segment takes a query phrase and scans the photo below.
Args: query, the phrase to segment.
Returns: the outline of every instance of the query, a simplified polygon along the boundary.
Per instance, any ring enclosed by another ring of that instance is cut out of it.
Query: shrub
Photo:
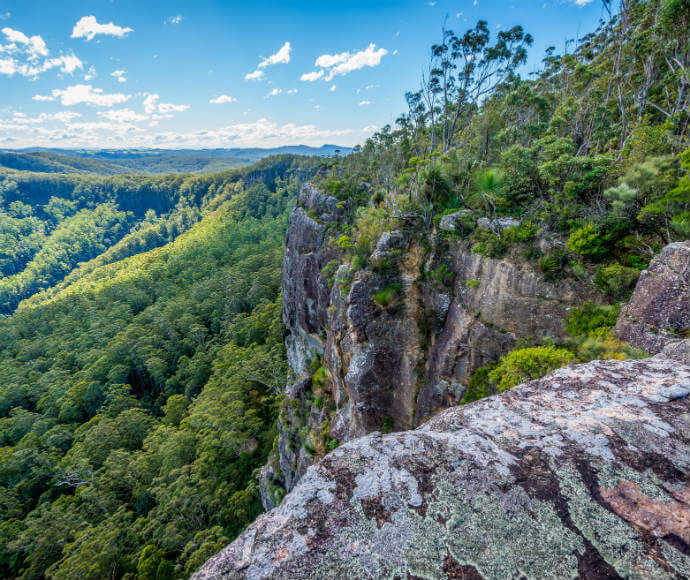
[[[469,280],[466,282],[466,286],[473,289],[477,288],[479,285],[479,281],[477,280]]]
[[[634,268],[627,267],[617,263],[615,263],[606,267],[598,269],[593,280],[597,288],[604,292],[613,300],[627,300],[634,287],[640,272]]]
[[[514,350],[500,359],[496,368],[488,373],[489,380],[496,383],[500,392],[507,390],[514,386],[533,379],[539,378],[558,368],[566,365],[573,361],[574,355],[568,350],[551,346],[541,346]]]
[[[391,304],[398,294],[402,289],[402,284],[398,283],[394,283],[387,286],[387,287],[373,295],[374,300],[378,303],[381,307],[386,308]]]
[[[477,228],[472,235],[472,240],[476,242],[472,249],[473,252],[487,257],[494,258],[502,257],[505,252],[507,246],[506,242],[494,233],[482,228]]]
[[[623,360],[631,358],[643,358],[648,355],[642,351],[633,347],[630,345],[615,338],[610,328],[604,327],[600,327],[588,333],[587,337],[578,347],[578,354],[581,359],[586,361],[598,359],[610,359]]]
[[[603,234],[595,223],[590,222],[571,233],[566,245],[569,250],[579,255],[588,257],[596,261],[603,259],[611,253],[611,241],[609,236]]]
[[[566,322],[566,330],[572,337],[585,335],[599,328],[612,328],[615,324],[617,320],[619,309],[619,305],[605,306],[600,306],[588,301],[581,307],[575,307],[571,309],[569,316]]]
[[[503,238],[510,243],[526,243],[534,240],[539,232],[538,226],[528,219],[517,226],[505,229],[503,233]]]
[[[312,388],[314,392],[318,392],[322,391],[329,377],[328,371],[324,366],[320,366],[314,373],[312,376]]]
[[[566,275],[565,268],[568,263],[567,254],[559,248],[557,248],[550,254],[542,257],[540,261],[540,268],[546,281],[554,281]]]
[[[382,425],[382,429],[384,433],[389,433],[393,431],[393,419],[389,416],[387,416],[383,418]]]
[[[322,277],[326,279],[329,288],[332,288],[333,284],[335,280],[335,275],[339,267],[340,263],[338,259],[333,259],[327,263],[321,271]]]
[[[477,368],[473,373],[469,381],[467,389],[461,401],[461,404],[465,404],[479,400],[488,396],[491,394],[491,383],[489,379],[489,373],[495,368],[496,363],[483,367]]]

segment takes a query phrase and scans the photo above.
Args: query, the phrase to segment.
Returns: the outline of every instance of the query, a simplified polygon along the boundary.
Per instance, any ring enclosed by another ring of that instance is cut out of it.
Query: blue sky
[[[461,32],[485,18],[494,32],[521,23],[535,39],[524,74],[538,70],[546,48],[553,45],[562,53],[566,41],[594,30],[603,14],[597,0],[507,0],[417,1],[407,0],[254,2],[227,0],[171,0],[163,3],[144,0],[1,0],[0,5],[0,147],[235,147],[333,143],[350,146],[361,142],[375,129],[393,121],[405,107],[403,92],[416,88],[428,58],[429,46],[438,40],[444,19],[448,28]]]

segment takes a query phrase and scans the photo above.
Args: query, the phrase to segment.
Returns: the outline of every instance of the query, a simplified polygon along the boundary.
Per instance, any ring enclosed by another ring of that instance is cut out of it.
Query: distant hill
[[[37,172],[60,173],[94,173],[106,175],[141,173],[152,174],[181,173],[213,173],[245,166],[272,155],[286,154],[329,157],[337,154],[348,154],[352,149],[333,145],[325,145],[319,148],[302,145],[294,145],[275,148],[243,148],[198,150],[188,149],[173,150],[163,149],[104,149],[100,150],[80,149],[54,149],[38,148],[19,150],[0,150],[0,167]]]

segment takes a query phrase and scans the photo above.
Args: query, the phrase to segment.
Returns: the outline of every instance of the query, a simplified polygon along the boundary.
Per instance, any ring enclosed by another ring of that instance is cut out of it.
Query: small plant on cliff
[[[514,350],[500,359],[496,368],[488,373],[489,380],[497,384],[500,393],[524,382],[542,377],[552,371],[568,364],[575,358],[572,352],[565,349],[551,346],[539,346]]]
[[[566,330],[572,336],[586,335],[590,332],[603,327],[609,329],[613,327],[616,323],[619,311],[619,305],[614,305],[606,306],[596,305],[589,300],[581,307],[573,307],[566,322]]]
[[[402,289],[402,284],[398,283],[394,283],[387,286],[387,287],[373,295],[374,300],[383,308],[387,308],[393,301],[397,297],[399,293]]]

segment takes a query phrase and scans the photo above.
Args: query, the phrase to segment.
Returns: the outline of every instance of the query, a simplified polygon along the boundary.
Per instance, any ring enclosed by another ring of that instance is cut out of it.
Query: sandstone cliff
[[[296,381],[287,389],[279,421],[277,452],[263,471],[261,481],[263,504],[268,510],[276,505],[312,464],[332,446],[375,431],[396,431],[415,428],[439,410],[459,404],[473,372],[512,350],[520,338],[535,342],[547,337],[557,342],[565,337],[565,320],[571,307],[598,298],[592,287],[572,280],[550,282],[518,253],[498,260],[472,253],[466,239],[443,232],[454,229],[444,222],[432,240],[422,240],[412,231],[383,232],[365,268],[353,270],[343,259],[343,250],[335,242],[347,228],[349,216],[347,204],[324,194],[311,184],[303,187],[298,208],[292,214],[286,242],[283,282],[284,321],[288,330],[288,357]],[[512,222],[489,227],[510,227],[519,222]],[[387,293],[385,300],[377,299],[378,293]]]
[[[598,361],[561,369],[544,378],[517,387],[501,395],[444,411],[417,430],[388,435],[374,434],[346,443],[310,469],[279,507],[263,515],[234,542],[204,565],[194,578],[480,578],[681,578],[690,576],[690,368],[674,361],[654,358],[638,361]]]

